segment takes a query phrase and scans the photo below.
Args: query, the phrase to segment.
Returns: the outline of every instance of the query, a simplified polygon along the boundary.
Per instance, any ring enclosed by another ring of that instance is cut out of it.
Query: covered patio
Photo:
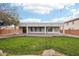
[[[24,23],[20,25],[20,29],[22,30],[22,34],[28,34],[26,35],[31,34],[33,35],[34,34],[40,35],[51,34],[60,34],[60,32],[62,24],[57,23],[59,24],[47,23]]]

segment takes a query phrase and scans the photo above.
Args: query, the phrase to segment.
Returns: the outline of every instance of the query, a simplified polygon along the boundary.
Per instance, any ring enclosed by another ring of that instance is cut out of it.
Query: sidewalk
[[[63,34],[63,36],[73,37],[78,38],[79,38],[79,36],[75,35]]]
[[[59,36],[65,36],[72,37],[79,38],[79,36],[66,34],[55,35],[51,34],[53,35],[36,35],[30,34],[32,35],[28,34],[29,35],[25,34],[13,34],[9,35],[0,35],[0,38],[5,38],[17,36],[37,36],[46,37]]]

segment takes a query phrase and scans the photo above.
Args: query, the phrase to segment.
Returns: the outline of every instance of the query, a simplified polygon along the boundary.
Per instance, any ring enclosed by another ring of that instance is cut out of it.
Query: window
[[[54,32],[59,32],[59,27],[55,27],[54,30]]]
[[[38,28],[36,26],[35,28],[35,32],[37,32]]]
[[[47,32],[52,32],[52,27],[47,27]]]
[[[40,32],[44,32],[44,27],[40,27]]]
[[[33,28],[31,26],[30,28],[31,32],[33,32]]]
[[[72,21],[72,24],[74,24],[74,21]]]
[[[40,26],[39,29],[40,33],[42,30]]]
[[[42,32],[42,27],[39,27],[39,32]]]
[[[35,28],[33,27],[29,27],[29,31],[31,32],[35,32]]]
[[[67,27],[69,25],[68,21],[67,23]]]

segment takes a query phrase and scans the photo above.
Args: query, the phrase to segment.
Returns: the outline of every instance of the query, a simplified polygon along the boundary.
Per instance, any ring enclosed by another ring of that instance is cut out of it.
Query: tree
[[[7,3],[1,3],[0,6],[0,25],[5,26],[9,25],[13,25],[17,26],[19,23],[19,22],[16,10],[17,10],[17,8],[13,6],[9,6],[11,5]]]

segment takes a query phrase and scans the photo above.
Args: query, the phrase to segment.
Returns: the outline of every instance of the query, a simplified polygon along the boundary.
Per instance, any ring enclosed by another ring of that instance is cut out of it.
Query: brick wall
[[[75,35],[79,35],[79,30],[64,30],[64,33],[67,34]]]
[[[0,29],[0,35],[11,34],[15,34],[20,33],[20,29],[18,28],[7,28],[9,29],[5,28],[4,29]]]

